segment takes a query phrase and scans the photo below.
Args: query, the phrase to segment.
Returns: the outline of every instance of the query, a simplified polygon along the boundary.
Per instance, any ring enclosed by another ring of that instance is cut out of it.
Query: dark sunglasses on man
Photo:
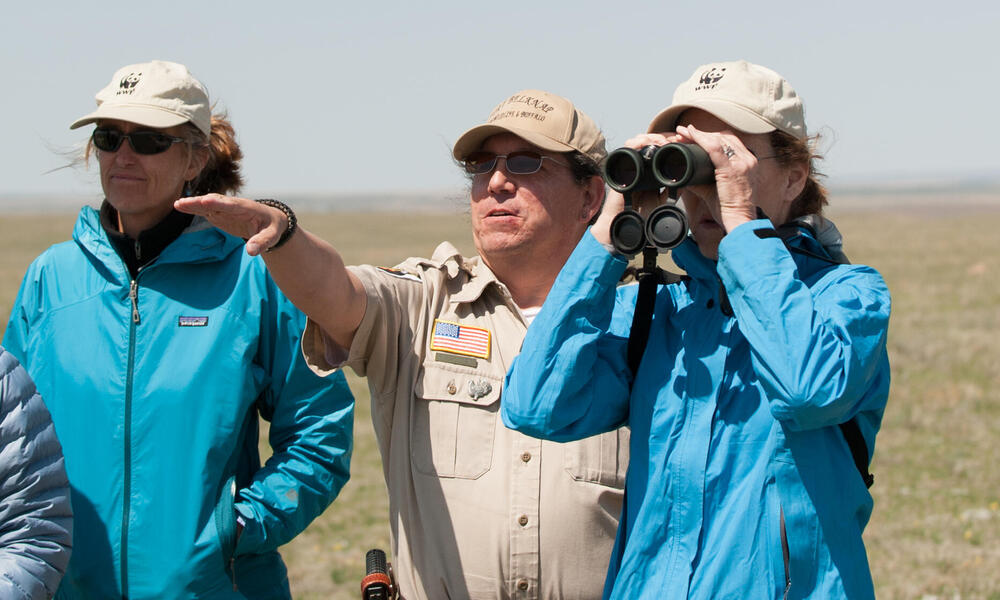
[[[117,129],[105,127],[97,127],[92,134],[93,145],[99,150],[106,152],[116,152],[126,138],[130,146],[137,154],[148,155],[158,154],[167,151],[174,143],[187,142],[185,139],[154,131],[135,131],[127,134]]]
[[[474,175],[491,173],[497,166],[497,160],[503,158],[505,161],[505,168],[508,173],[518,175],[526,175],[535,173],[541,169],[543,160],[548,160],[568,168],[569,165],[550,156],[542,155],[535,151],[526,150],[501,154],[485,151],[472,152],[464,159],[464,167],[467,172]]]

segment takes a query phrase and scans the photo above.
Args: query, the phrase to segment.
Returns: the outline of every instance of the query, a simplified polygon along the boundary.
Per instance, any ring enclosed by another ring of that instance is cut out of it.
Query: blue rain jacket
[[[588,233],[561,272],[508,375],[502,412],[506,425],[538,437],[557,440],[577,439],[626,424],[631,427],[631,460],[626,482],[626,503],[608,573],[604,597],[684,599],[873,598],[874,592],[862,536],[873,503],[837,424],[855,417],[871,451],[888,395],[889,371],[885,345],[891,298],[881,276],[870,267],[829,263],[823,247],[804,230],[785,245],[780,239],[757,236],[771,228],[770,221],[759,220],[736,227],[720,244],[718,264],[704,258],[690,238],[674,250],[673,257],[692,279],[658,289],[648,345],[634,381],[626,363],[626,349],[638,286],[615,287],[627,263],[611,255]],[[721,309],[720,284],[728,294],[732,317]]]
[[[46,401],[64,451],[75,519],[74,553],[56,598],[289,598],[286,570],[275,548],[289,541],[330,504],[348,478],[353,426],[353,399],[341,372],[322,379],[307,369],[298,347],[305,319],[278,290],[259,258],[246,256],[243,242],[197,219],[131,282],[126,267],[105,236],[96,210],[82,209],[71,241],[53,246],[32,263],[24,279],[4,337],[4,345],[23,363]],[[271,422],[269,437],[274,453],[262,468],[258,456],[258,412]],[[237,512],[246,523],[236,544]]]

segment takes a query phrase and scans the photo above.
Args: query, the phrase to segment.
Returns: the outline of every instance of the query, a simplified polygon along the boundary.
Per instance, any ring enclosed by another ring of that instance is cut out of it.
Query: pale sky
[[[828,184],[990,176],[1000,181],[997,114],[1000,95],[1000,4],[986,1],[709,2],[568,1],[552,2],[455,1],[408,3],[392,0],[371,3],[178,0],[160,3],[106,0],[99,2],[8,2],[0,20],[0,53],[4,83],[0,109],[7,119],[0,151],[0,197],[22,194],[100,195],[96,172],[67,169],[45,173],[68,162],[60,153],[85,140],[91,127],[70,131],[69,123],[94,109],[94,95],[120,66],[159,58],[184,63],[206,85],[217,107],[227,109],[245,154],[246,193],[291,193],[422,192],[459,188],[464,182],[450,158],[450,146],[465,129],[482,121],[494,105],[519,89],[540,88],[569,97],[603,127],[611,149],[641,130],[670,99],[674,88],[704,62],[742,58],[770,67],[784,76],[804,99],[808,128],[823,135]]]

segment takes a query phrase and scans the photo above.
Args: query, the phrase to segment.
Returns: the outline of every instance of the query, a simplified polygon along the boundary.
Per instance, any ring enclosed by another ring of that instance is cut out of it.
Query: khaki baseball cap
[[[802,140],[807,136],[802,102],[787,81],[770,69],[741,60],[739,61],[710,63],[699,67],[690,78],[679,86],[674,93],[672,104],[657,115],[648,128],[649,133],[674,131],[680,114],[691,107],[706,111],[739,131],[756,134],[780,130]]]
[[[69,128],[73,129],[104,119],[115,119],[155,128],[165,128],[191,122],[208,137],[211,126],[211,113],[208,94],[204,86],[190,74],[185,66],[177,63],[155,60],[150,62],[128,65],[115,72],[109,84],[96,94],[97,110],[75,121]]]
[[[453,156],[458,160],[463,160],[471,153],[477,150],[488,137],[501,133],[511,133],[544,150],[559,152],[579,151],[600,164],[606,155],[605,138],[593,120],[577,108],[568,99],[544,91],[528,89],[518,92],[500,103],[491,113],[484,124],[475,126],[461,135],[454,145]]]

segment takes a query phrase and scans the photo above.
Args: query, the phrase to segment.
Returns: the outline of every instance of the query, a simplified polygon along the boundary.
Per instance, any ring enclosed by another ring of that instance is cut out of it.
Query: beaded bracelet
[[[269,252],[283,245],[293,234],[297,228],[297,220],[295,214],[289,206],[282,202],[272,199],[259,199],[255,202],[281,210],[285,214],[287,221],[287,227],[274,245],[264,251]]]

